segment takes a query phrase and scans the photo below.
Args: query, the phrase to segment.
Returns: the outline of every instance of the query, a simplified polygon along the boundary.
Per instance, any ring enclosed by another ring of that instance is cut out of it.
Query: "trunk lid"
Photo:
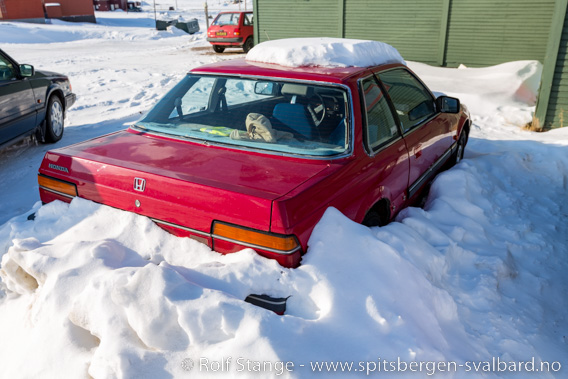
[[[76,182],[79,196],[98,202],[204,232],[209,232],[212,220],[219,220],[266,231],[270,230],[272,201],[286,194],[327,167],[326,162],[265,154],[166,138],[127,130],[108,135],[67,147],[47,152],[39,173]],[[135,178],[144,179],[145,187],[135,189]]]

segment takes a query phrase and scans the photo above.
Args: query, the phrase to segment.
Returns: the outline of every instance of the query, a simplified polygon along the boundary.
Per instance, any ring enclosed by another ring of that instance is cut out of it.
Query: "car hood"
[[[69,78],[65,75],[58,73],[49,71],[41,70],[35,70],[34,78],[53,78],[57,77],[67,79]]]

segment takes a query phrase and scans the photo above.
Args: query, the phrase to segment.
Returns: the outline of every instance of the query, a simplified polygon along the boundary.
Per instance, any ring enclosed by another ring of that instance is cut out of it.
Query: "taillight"
[[[235,29],[233,33],[234,33],[235,36],[239,36],[240,34],[240,29],[236,28],[238,29]]]
[[[243,227],[215,221],[213,225],[213,239],[217,239],[216,238],[250,247],[273,252],[280,254],[290,254],[297,251],[301,248],[299,243],[296,237],[292,235],[283,235],[255,230]]]
[[[67,182],[39,174],[38,177],[38,183],[40,187],[48,191],[56,193],[66,197],[77,197],[77,192],[76,185],[72,183]]]

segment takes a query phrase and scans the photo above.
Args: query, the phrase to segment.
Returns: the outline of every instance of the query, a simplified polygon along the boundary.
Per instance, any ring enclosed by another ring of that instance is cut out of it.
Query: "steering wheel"
[[[308,112],[309,112],[316,127],[320,125],[323,121],[326,115],[325,103],[321,95],[315,93],[309,100],[307,107]]]

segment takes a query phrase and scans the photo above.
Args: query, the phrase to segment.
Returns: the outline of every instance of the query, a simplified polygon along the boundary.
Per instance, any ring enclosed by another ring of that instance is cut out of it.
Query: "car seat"
[[[319,135],[317,130],[310,121],[306,112],[305,108],[302,104],[296,103],[297,96],[308,98],[312,88],[305,85],[297,84],[287,83],[282,85],[281,92],[284,96],[292,95],[290,102],[276,104],[273,111],[273,118],[282,124],[296,135],[298,135],[304,139],[311,140],[318,139]]]

